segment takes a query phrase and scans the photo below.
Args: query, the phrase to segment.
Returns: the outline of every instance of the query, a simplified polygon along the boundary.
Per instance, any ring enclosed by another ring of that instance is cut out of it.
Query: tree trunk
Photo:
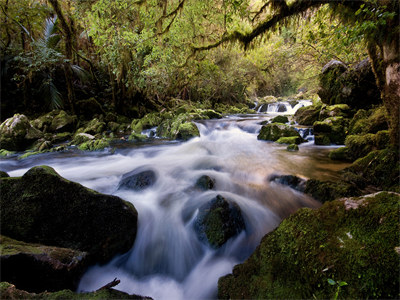
[[[383,52],[383,68],[385,72],[384,77],[385,81],[381,93],[382,99],[389,117],[389,122],[390,138],[391,144],[395,145],[398,149],[399,145],[399,124],[400,102],[400,62],[399,41],[398,37],[390,41],[386,41],[382,46]]]

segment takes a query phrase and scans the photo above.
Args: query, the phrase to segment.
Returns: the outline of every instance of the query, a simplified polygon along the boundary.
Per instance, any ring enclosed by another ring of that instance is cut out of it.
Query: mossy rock
[[[303,141],[304,143],[304,139],[299,136],[293,136],[289,137],[282,137],[277,140],[276,143],[283,144],[295,144],[297,145],[302,143]]]
[[[109,140],[105,138],[100,138],[102,139],[96,139],[90,140],[79,145],[78,146],[79,149],[83,151],[98,151],[103,150],[106,148],[110,147],[110,145]]]
[[[353,160],[350,158],[349,149],[350,148],[344,147],[339,147],[339,148],[332,150],[329,153],[329,158],[333,160],[349,161]]]
[[[352,115],[350,107],[346,104],[338,104],[334,105],[326,105],[322,106],[319,116],[319,119],[322,120],[331,117],[343,117],[348,118]]]
[[[129,135],[129,140],[132,141],[143,141],[147,140],[148,137],[146,135],[135,133],[137,132],[132,132],[130,136]]]
[[[37,294],[35,293],[30,293],[20,289],[18,289],[13,285],[7,282],[0,282],[0,294],[2,297],[2,299],[46,299],[50,300],[61,299],[80,300],[111,299],[127,299],[146,300],[150,300],[153,298],[136,295],[132,295],[110,288],[106,289],[102,289],[92,292],[80,293],[76,293],[72,291],[67,289],[55,292],[45,292]]]
[[[235,236],[245,229],[245,225],[240,208],[236,203],[229,201],[219,195],[201,207],[200,207],[198,216],[196,218],[194,224],[194,228],[200,240],[208,242],[211,247],[218,248],[227,242],[231,237]]]
[[[25,115],[15,114],[13,117],[9,118],[3,122],[0,126],[0,144],[2,149],[13,151],[22,151],[30,146],[37,140],[43,137],[43,133],[31,125],[28,119]]]
[[[84,116],[87,120],[89,120],[93,118],[93,116],[98,115],[105,114],[105,112],[102,107],[100,103],[93,97],[91,97],[91,98],[83,100],[77,101],[75,105],[76,109],[80,116]]]
[[[2,234],[21,241],[55,246],[88,252],[94,260],[103,262],[108,260],[118,253],[126,252],[131,248],[136,236],[137,224],[137,212],[131,203],[126,202],[115,196],[104,195],[67,180],[58,175],[51,167],[40,166],[32,168],[19,178],[1,178],[2,195],[0,200],[2,216],[1,223]]]
[[[100,134],[104,131],[106,130],[106,126],[105,122],[98,120],[100,119],[94,118],[85,125],[87,126],[78,129],[77,132],[78,133],[85,133],[93,135]]]
[[[349,134],[353,135],[357,134],[376,133],[379,131],[386,130],[388,129],[388,123],[386,113],[384,106],[379,106],[379,107],[371,109],[367,111],[362,109],[358,110],[352,119],[349,124]]]
[[[307,106],[299,108],[295,113],[294,116],[295,121],[300,125],[304,125],[309,126],[313,125],[313,123],[319,119],[319,115],[321,110],[321,105],[310,105],[312,106]]]
[[[321,121],[317,121],[313,124],[313,128],[315,139],[315,145],[326,145],[333,144],[340,145],[344,144],[345,139],[348,127],[348,119],[341,117],[331,117]]]
[[[77,117],[75,116],[68,115],[65,111],[61,110],[54,110],[32,121],[31,122],[32,126],[42,131],[47,133],[68,132],[74,131],[77,123]]]
[[[290,152],[300,151],[299,150],[299,148],[297,144],[291,144],[287,146],[286,150]]]
[[[201,175],[203,176],[199,177],[195,184],[195,187],[201,190],[205,190],[204,191],[213,189],[213,188],[215,184],[215,180],[210,177],[206,175]]]
[[[354,182],[363,188],[364,186],[371,185],[377,188],[385,190],[400,192],[399,179],[400,176],[399,153],[398,149],[392,148],[386,148],[388,149],[376,150],[371,152],[364,157],[358,159],[349,167],[344,170],[343,178],[349,180],[358,180]]]
[[[4,171],[2,171],[0,169],[0,178],[5,178],[10,177],[8,173]]]
[[[382,192],[361,197],[341,199],[326,203],[318,209],[303,208],[282,222],[279,227],[264,237],[255,252],[244,263],[233,267],[233,273],[218,279],[218,299],[333,299],[339,286],[330,284],[328,280],[348,283],[340,288],[339,297],[345,299],[394,299],[399,297],[399,286],[398,277],[392,275],[398,271],[399,257],[398,251],[399,243],[398,234],[400,229],[398,211],[400,198],[399,194]]]
[[[301,138],[299,133],[293,128],[287,125],[283,124],[276,123],[272,123],[272,124],[263,125],[257,137],[258,140],[266,140],[277,141],[279,138],[284,137],[297,137]]]
[[[52,136],[51,141],[55,144],[59,143],[64,142],[71,139],[72,137],[72,133],[68,132],[61,132],[63,133],[58,133]]]
[[[305,193],[311,195],[315,199],[321,201],[319,202],[324,202],[333,200],[339,197],[346,197],[357,196],[361,194],[361,190],[358,189],[358,187],[350,183],[343,181],[335,181],[337,182],[329,181],[322,181],[313,179],[309,179],[306,183]]]
[[[277,116],[272,119],[271,118],[271,123],[282,123],[284,124],[289,122],[289,120],[287,116],[281,116],[279,115]]]
[[[65,289],[76,289],[80,278],[88,266],[87,253],[81,251],[58,247],[27,243],[15,240],[4,236],[0,236],[1,270],[2,280],[10,282],[27,291],[32,292],[55,291]]]
[[[0,157],[8,157],[13,155],[17,152],[13,151],[9,151],[5,149],[0,149]]]
[[[288,186],[298,191],[303,192],[304,192],[306,183],[306,180],[297,176],[291,175],[283,175],[271,174],[273,175],[269,176],[268,181],[273,182],[287,186]]]
[[[71,140],[71,145],[77,145],[88,142],[95,139],[96,138],[92,135],[87,133],[77,133],[74,137],[72,141]]]
[[[352,161],[353,161],[368,154],[370,152],[374,150],[378,150],[383,149],[389,146],[389,131],[385,130],[377,133],[378,134],[373,134],[369,133],[361,135],[349,135],[346,137],[345,144],[348,150],[347,157]]]
[[[194,137],[199,137],[200,135],[200,133],[197,127],[194,123],[190,122],[186,122],[179,125],[178,131],[177,134],[177,139],[180,139],[186,141]]]
[[[150,114],[146,114],[143,118],[133,120],[131,124],[131,128],[133,132],[140,134],[143,130],[152,128],[158,126],[162,121],[162,119],[159,113],[148,113]]]

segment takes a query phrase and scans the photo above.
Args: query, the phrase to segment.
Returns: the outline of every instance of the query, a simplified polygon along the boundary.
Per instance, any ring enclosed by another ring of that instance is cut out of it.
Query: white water
[[[301,107],[309,106],[313,104],[311,100],[298,100],[296,106],[292,107],[289,102],[284,101],[282,102],[278,102],[267,104],[260,105],[257,111],[258,113],[265,112],[271,114],[291,115],[292,115]]]
[[[204,121],[197,124],[202,136],[183,143],[169,143],[117,150],[113,155],[107,152],[99,153],[46,154],[21,161],[6,159],[0,160],[0,169],[7,171],[12,176],[19,176],[35,165],[48,164],[65,177],[101,192],[116,195],[134,204],[139,214],[138,232],[134,246],[129,252],[116,257],[106,265],[91,267],[84,275],[79,286],[79,291],[95,290],[116,278],[122,281],[116,288],[126,292],[150,296],[156,299],[205,299],[216,298],[218,278],[232,272],[233,266],[245,260],[257,246],[262,236],[276,227],[282,219],[303,206],[318,207],[318,203],[306,196],[287,187],[268,182],[267,177],[273,173],[292,174],[306,177],[333,178],[340,165],[331,166],[323,149],[309,144],[300,146],[299,153],[290,153],[285,150],[286,146],[257,140],[257,133],[260,128],[260,116],[232,117],[221,120]],[[219,194],[240,206],[247,228],[216,251],[198,240],[192,225],[199,208]],[[140,167],[154,170],[158,175],[155,185],[141,192],[116,190],[122,175]],[[201,175],[207,175],[215,179],[216,184],[212,191],[200,191],[192,187]]]

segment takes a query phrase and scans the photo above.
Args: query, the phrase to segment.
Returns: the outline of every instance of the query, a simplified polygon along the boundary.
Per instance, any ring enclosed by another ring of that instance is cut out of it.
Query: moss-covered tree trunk
[[[373,69],[376,79],[377,84],[381,92],[381,97],[388,116],[388,124],[390,132],[390,142],[397,147],[399,146],[399,133],[400,93],[400,59],[399,38],[398,36],[392,39],[389,39],[382,43],[379,47],[374,43],[370,43],[368,50],[372,63]]]

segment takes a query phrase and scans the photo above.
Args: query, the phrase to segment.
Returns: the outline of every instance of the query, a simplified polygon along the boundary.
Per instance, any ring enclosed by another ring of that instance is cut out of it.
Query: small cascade
[[[152,127],[154,128],[147,129],[142,131],[141,134],[143,135],[147,135],[145,136],[155,138],[157,137],[156,133],[157,131],[157,127]]]
[[[287,102],[278,102],[269,104],[268,105],[267,113],[283,113],[287,112],[291,110],[291,107],[289,103]]]
[[[289,115],[293,115],[299,108],[312,105],[312,101],[310,100],[298,100],[294,106],[292,108],[292,105],[287,101],[276,102],[267,104],[261,104],[258,108],[257,113],[264,113],[276,115],[276,114]]]

